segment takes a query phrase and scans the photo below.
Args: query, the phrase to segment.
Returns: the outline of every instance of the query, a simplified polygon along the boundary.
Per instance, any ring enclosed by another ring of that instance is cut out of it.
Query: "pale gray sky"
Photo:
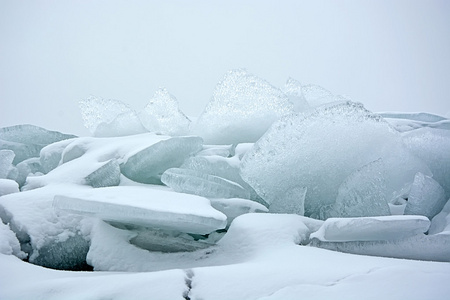
[[[198,116],[210,98],[216,84],[228,69],[243,68],[281,88],[289,76],[302,82],[318,84],[337,94],[343,94],[375,111],[429,112],[444,115],[450,113],[450,1],[443,0],[303,1],[236,1],[168,1],[94,1],[56,0],[40,1],[0,0],[0,127],[28,123],[63,132],[87,135],[78,108],[78,101],[91,95],[120,100],[137,109],[143,108],[158,87],[165,86],[178,100],[181,108],[187,115]]]

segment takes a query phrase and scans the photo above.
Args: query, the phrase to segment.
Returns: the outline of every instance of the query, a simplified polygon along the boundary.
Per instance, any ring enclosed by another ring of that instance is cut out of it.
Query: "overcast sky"
[[[165,86],[178,100],[181,108],[187,115],[198,116],[210,98],[216,84],[228,69],[243,68],[280,88],[290,76],[305,84],[310,83],[321,85],[336,94],[342,94],[374,111],[428,112],[450,116],[450,1],[417,0],[329,1],[186,1],[120,1],[116,0],[100,1],[42,1],[0,0],[0,127],[28,123],[63,132],[87,135],[88,131],[84,129],[77,102],[91,95],[120,100],[137,109],[143,108],[158,87]]]

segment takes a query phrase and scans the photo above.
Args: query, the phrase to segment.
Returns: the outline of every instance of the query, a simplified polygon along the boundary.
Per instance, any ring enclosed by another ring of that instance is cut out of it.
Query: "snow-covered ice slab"
[[[241,186],[235,182],[216,176],[207,174],[196,170],[177,168],[171,168],[164,172],[161,178],[162,182],[176,191],[182,193],[186,193],[213,198],[241,198],[250,199],[250,192],[246,190]]]
[[[394,192],[403,188],[405,184],[412,182],[415,174],[419,171],[429,175],[430,173],[426,165],[419,159],[414,156],[403,146],[400,134],[380,117],[368,111],[360,103],[340,102],[322,106],[302,113],[288,116],[275,123],[244,157],[241,163],[241,176],[269,205],[280,200],[279,196],[294,188],[307,188],[305,203],[305,216],[320,217],[321,208],[335,202],[339,188],[346,178],[362,167],[381,158],[383,162],[383,170],[386,187],[383,191],[388,200]]]
[[[0,217],[4,223],[8,223],[11,229],[16,235],[20,243],[21,248],[28,256],[29,262],[51,268],[76,270],[86,268],[86,256],[89,246],[88,238],[90,225],[89,221],[80,216],[64,213],[57,214],[54,210],[52,205],[55,194],[73,195],[92,187],[63,184],[59,185],[51,185],[28,191],[10,194],[0,197]]]
[[[226,199],[216,198],[211,198],[210,200],[213,207],[227,216],[227,226],[229,226],[235,218],[241,215],[249,213],[262,213],[269,212],[267,208],[261,204],[251,200],[238,198],[230,198]]]
[[[26,258],[27,255],[20,249],[20,244],[15,234],[10,228],[8,224],[3,224],[0,220],[0,254],[13,255],[17,257],[22,259]]]
[[[253,75],[244,70],[232,70],[227,73],[222,80],[216,87],[212,98],[198,119],[193,128],[193,133],[202,137],[207,144],[232,144],[244,142],[254,142],[259,139],[274,121],[287,114],[294,112],[294,107],[285,94],[264,80]]]
[[[191,122],[182,111],[178,108],[178,102],[175,97],[170,94],[165,88],[160,88],[155,93],[153,97],[138,115],[141,122],[148,131],[166,135],[174,136],[187,135],[189,132],[189,127]]]
[[[425,216],[382,216],[378,217],[344,218],[330,218],[326,220],[318,231],[311,234],[310,239],[316,238],[321,241],[337,242],[354,241],[369,241],[392,240],[396,240],[415,235],[421,234],[427,231],[430,226],[430,221]]]
[[[56,195],[53,204],[56,209],[89,216],[94,216],[107,221],[129,224],[133,224],[155,228],[198,234],[207,234],[218,229],[226,228],[226,216],[212,207],[209,200],[202,197],[143,187],[121,186],[89,190],[74,196]]]
[[[8,149],[14,151],[15,155],[13,162],[14,165],[28,158],[35,157],[39,157],[40,150],[45,146],[55,142],[76,137],[77,136],[62,133],[55,131],[50,131],[40,127],[26,124],[2,128],[0,130],[0,149]]]
[[[8,179],[4,179],[0,178],[0,197],[8,194],[15,193],[19,192],[19,186],[17,182],[13,180]]]

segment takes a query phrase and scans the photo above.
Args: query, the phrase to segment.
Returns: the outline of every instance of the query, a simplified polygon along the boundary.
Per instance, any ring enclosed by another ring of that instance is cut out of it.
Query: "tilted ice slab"
[[[445,234],[450,235],[450,201],[449,199],[443,208],[431,221],[429,232],[430,235],[435,234]]]
[[[138,116],[142,124],[148,131],[166,135],[175,136],[185,135],[189,133],[189,126],[191,121],[186,116],[178,107],[178,102],[175,97],[170,94],[165,88],[160,88],[155,93],[153,97],[141,112],[139,112]]]
[[[254,142],[259,139],[275,120],[294,111],[293,105],[282,91],[274,87],[264,80],[246,72],[245,70],[233,70],[228,72],[222,80],[216,87],[212,98],[198,119],[193,128],[193,133],[202,137],[207,144],[225,144],[247,142]]]
[[[385,193],[386,187],[385,176],[383,172],[386,167],[381,159],[375,161],[363,166],[349,175],[339,187],[336,201],[329,212],[324,208],[321,218],[325,219],[329,216],[345,218],[346,217],[359,217],[382,216],[390,215],[390,211]]]
[[[446,198],[450,199],[450,131],[448,130],[426,128],[422,128],[408,132],[403,134],[403,140],[409,150],[414,154],[425,162],[430,169],[433,175],[433,179],[437,181],[444,189],[446,193]]]
[[[220,212],[212,208],[209,200],[198,196],[136,186],[132,187],[120,186],[89,190],[74,196],[56,195],[54,201],[54,207],[68,212],[97,217],[103,220],[128,224],[132,224],[162,229],[175,230],[182,232],[201,234],[206,234],[226,226],[226,216]]]
[[[303,113],[288,116],[275,123],[244,157],[241,163],[241,176],[269,205],[279,200],[279,196],[294,188],[307,188],[305,203],[305,215],[319,217],[321,207],[333,204],[338,194],[339,187],[348,176],[363,166],[381,158],[383,162],[386,186],[384,193],[388,200],[396,190],[400,190],[407,183],[412,182],[417,171],[430,174],[426,165],[414,156],[403,146],[400,134],[393,129],[380,117],[366,110],[361,104],[350,102],[339,102],[319,107]]]
[[[446,198],[444,189],[434,179],[419,172],[418,172],[415,177],[409,193],[408,198],[404,212],[405,215],[422,215],[431,219],[442,210],[448,199]]]
[[[6,150],[0,150],[0,179],[5,179],[7,178],[11,168],[13,167],[12,163],[14,159],[15,155],[13,151],[5,149]]]
[[[26,124],[2,128],[0,130],[0,149],[8,149],[14,151],[15,155],[13,162],[14,165],[28,158],[35,157],[39,157],[40,150],[45,146],[55,142],[76,137],[77,136],[65,134],[55,131],[50,131],[40,127]]]
[[[311,107],[303,95],[302,86],[300,82],[292,78],[288,78],[288,79],[285,84],[283,91],[288,97],[290,102],[294,104],[294,110],[297,112],[301,112]]]
[[[344,218],[330,218],[325,221],[318,231],[311,234],[310,239],[316,238],[321,241],[335,242],[358,241],[368,241],[395,240],[424,233],[430,228],[430,223],[429,219],[423,216],[382,216],[378,217]]]
[[[250,198],[250,193],[237,183],[217,176],[206,174],[202,172],[194,170],[177,168],[172,168],[165,171],[160,180],[166,185],[170,187],[177,192],[193,194],[206,197],[217,198],[243,198],[247,199]]]
[[[100,137],[107,137],[132,135],[146,132],[146,129],[142,125],[136,113],[129,106],[122,102],[117,100],[97,98],[97,97],[92,96],[88,98],[80,101],[79,105],[84,123],[85,127],[95,136]]]

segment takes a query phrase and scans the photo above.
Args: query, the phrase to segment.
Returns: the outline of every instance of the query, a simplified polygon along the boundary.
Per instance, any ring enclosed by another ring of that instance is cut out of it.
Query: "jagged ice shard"
[[[97,98],[92,96],[79,102],[79,105],[84,123],[85,127],[96,137],[106,137],[131,135],[146,132],[146,129],[142,125],[136,113],[129,106],[122,102],[117,100]]]
[[[246,72],[245,70],[233,70],[228,72],[222,80],[216,87],[212,98],[198,119],[193,128],[193,133],[202,137],[207,144],[229,144],[245,142],[254,142],[259,139],[274,121],[287,114],[294,112],[294,107],[285,94],[279,89],[274,87],[264,80]]]
[[[305,216],[319,217],[321,208],[335,203],[339,187],[348,176],[363,166],[381,158],[384,162],[387,186],[384,193],[388,199],[406,184],[412,182],[415,174],[419,171],[430,174],[426,165],[404,148],[399,133],[380,117],[366,110],[361,104],[350,102],[339,102],[318,107],[314,110],[288,116],[275,123],[244,157],[241,164],[241,176],[269,205],[280,200],[279,196],[296,187],[307,188],[305,203]]]
[[[138,115],[141,122],[148,131],[158,133],[156,134],[161,134],[174,136],[187,135],[189,132],[190,121],[179,108],[176,98],[169,93],[165,88],[161,88],[156,91],[153,97],[145,107]]]

